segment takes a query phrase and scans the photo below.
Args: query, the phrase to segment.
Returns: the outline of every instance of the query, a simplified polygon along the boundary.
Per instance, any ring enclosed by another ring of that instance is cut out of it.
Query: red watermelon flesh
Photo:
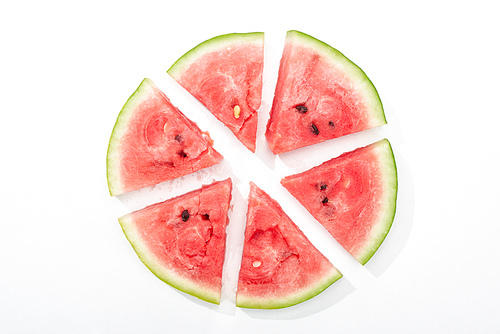
[[[389,142],[385,139],[370,145],[341,155],[309,170],[298,174],[285,177],[281,181],[282,185],[310,212],[312,216],[322,224],[339,243],[361,263],[365,264],[373,255],[384,240],[390,229],[395,215],[397,188],[397,173],[393,153]]]
[[[176,288],[199,298],[216,304],[220,303],[222,269],[224,258],[226,234],[225,230],[228,223],[227,212],[230,204],[232,185],[231,178],[223,181],[215,182],[202,188],[128,214],[119,219],[123,231],[141,260],[157,277]]]
[[[120,113],[112,133],[108,149],[107,166],[108,185],[111,195],[116,195],[153,185],[188,174],[218,163],[224,158],[212,148],[212,141],[207,133],[202,132],[195,123],[191,121],[175,107],[171,103],[164,93],[159,90],[149,79],[144,79],[140,86],[127,102]]]
[[[288,31],[280,65],[274,99],[266,132],[266,138],[273,153],[278,154],[375,127],[386,123],[385,117],[382,105],[376,89],[363,71],[338,51],[326,44],[310,36],[297,31]]]
[[[263,33],[248,33],[244,34],[231,34],[215,37],[200,44],[177,60],[167,72],[181,85],[195,97],[222,122],[226,125],[247,148],[255,153],[255,147],[258,116],[257,111],[261,103],[264,39]]]
[[[314,297],[342,276],[338,270],[313,246],[301,231],[283,211],[279,204],[251,182],[243,254],[238,283],[236,303],[239,307],[272,309],[290,306]]]

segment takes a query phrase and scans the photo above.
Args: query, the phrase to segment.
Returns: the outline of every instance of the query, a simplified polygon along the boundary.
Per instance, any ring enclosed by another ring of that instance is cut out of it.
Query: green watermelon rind
[[[252,32],[250,33],[233,33],[217,36],[207,40],[199,44],[187,52],[176,61],[166,72],[174,79],[178,79],[187,68],[201,57],[209,53],[226,47],[233,44],[263,43],[264,36],[264,32]]]
[[[348,75],[351,80],[355,83],[360,92],[362,92],[366,105],[370,107],[370,115],[369,115],[372,127],[383,125],[387,123],[382,103],[379,95],[374,85],[363,70],[338,50],[327,44],[307,34],[294,30],[287,31],[287,38],[308,47],[321,54],[325,59],[329,59],[335,67],[342,66],[341,70]]]
[[[377,227],[372,231],[372,235],[368,244],[364,248],[362,252],[356,255],[356,258],[363,266],[369,261],[379,248],[388,234],[392,226],[396,212],[396,207],[398,187],[398,181],[397,168],[393,150],[390,143],[387,139],[382,139],[377,143],[378,157],[384,178],[384,199],[381,201],[386,204],[381,213],[381,218],[374,225]]]
[[[287,286],[276,285],[276,291],[270,295],[258,295],[254,293],[246,294],[243,289],[238,288],[236,299],[236,306],[243,308],[264,309],[277,309],[289,307],[303,302],[312,298],[318,295],[343,276],[341,272],[331,264],[307,238],[302,232],[283,211],[279,203],[272,198],[251,182],[251,186],[250,203],[252,197],[256,196],[259,202],[263,202],[266,206],[270,206],[270,210],[275,211],[284,221],[286,225],[290,224],[292,233],[285,233],[292,239],[297,238],[304,242],[303,251],[315,253],[326,261],[329,265],[319,267],[310,269],[314,272],[314,281],[308,282],[299,287],[295,285]],[[304,262],[298,265],[308,265],[308,261]],[[245,239],[244,252],[243,256],[245,256],[245,248],[247,245]],[[300,258],[300,250],[298,256]],[[306,255],[303,259],[307,259]],[[273,277],[270,281],[274,281]]]
[[[133,94],[131,95],[122,108],[118,116],[112,132],[108,146],[107,157],[106,161],[108,188],[111,196],[123,193],[123,189],[121,185],[120,174],[120,141],[126,132],[127,130],[129,121],[134,114],[134,110],[138,107],[143,100],[144,94],[151,90],[154,85],[150,79],[145,78]]]
[[[317,281],[314,285],[306,287],[297,293],[281,298],[257,298],[253,296],[238,295],[236,302],[236,306],[241,308],[264,309],[277,309],[284,308],[299,304],[312,298],[318,295],[343,276],[336,268],[333,268],[329,273],[325,273],[321,279]]]
[[[188,294],[211,303],[220,304],[220,291],[218,290],[208,289],[191,281],[174,274],[173,272],[164,267],[152,253],[148,250],[147,246],[143,241],[134,225],[134,221],[127,215],[126,215],[118,219],[124,233],[139,258],[150,271],[157,277],[164,282],[175,288]]]

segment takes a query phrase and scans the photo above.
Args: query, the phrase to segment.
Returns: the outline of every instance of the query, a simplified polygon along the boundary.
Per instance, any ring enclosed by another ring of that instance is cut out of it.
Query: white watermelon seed
[[[240,117],[241,109],[239,105],[235,105],[233,110],[234,114],[234,116],[237,120]]]

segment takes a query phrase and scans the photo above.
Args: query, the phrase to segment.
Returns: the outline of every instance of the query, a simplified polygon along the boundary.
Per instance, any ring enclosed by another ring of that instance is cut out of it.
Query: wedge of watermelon
[[[225,124],[248,149],[255,153],[256,132],[258,119],[257,112],[261,102],[264,38],[264,33],[252,33],[238,34],[234,33],[215,37],[200,44],[185,54],[174,63],[167,72],[180,84],[212,112],[215,117]]]
[[[362,264],[366,263],[377,250],[390,230],[395,215],[397,191],[397,172],[393,152],[389,141],[385,139],[365,147],[357,149],[330,160],[305,172],[283,178],[281,183],[330,233],[338,242]]]
[[[148,268],[161,280],[180,290],[209,302],[218,304],[220,302],[222,269],[224,258],[226,234],[225,230],[228,223],[227,212],[230,204],[232,185],[231,179],[226,179],[185,194],[131,213],[119,218],[123,231],[139,257]]]
[[[107,157],[107,175],[109,191],[112,196],[153,185],[188,174],[219,163],[224,157],[212,148],[213,143],[208,133],[201,131],[198,126],[173,106],[167,97],[147,77],[125,104],[118,117],[109,142]]]
[[[315,296],[321,292],[342,276],[338,270],[314,247],[300,230],[283,211],[279,204],[251,182],[242,262],[239,276],[236,303],[238,307],[271,309],[287,307],[302,302]]]
[[[334,48],[306,34],[296,31],[288,31],[280,65],[274,99],[266,132],[266,138],[273,153],[278,154],[321,142],[326,140],[369,129],[386,123],[383,107],[376,89],[362,70]]]

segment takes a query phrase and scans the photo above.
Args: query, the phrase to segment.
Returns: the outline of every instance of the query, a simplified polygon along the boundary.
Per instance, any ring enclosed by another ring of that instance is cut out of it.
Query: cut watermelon
[[[283,178],[281,183],[330,233],[338,242],[362,264],[366,263],[377,250],[390,230],[395,215],[397,191],[397,175],[396,166],[392,149],[388,140],[384,139],[365,147],[344,154],[302,173]]]
[[[119,218],[123,231],[141,260],[157,277],[176,288],[206,301],[218,304],[220,302],[222,269],[224,258],[226,234],[225,230],[228,223],[227,213],[231,198],[232,183],[230,178],[226,180],[215,182],[202,188],[131,213]]]
[[[229,34],[215,37],[200,44],[177,60],[167,72],[181,85],[203,104],[222,122],[226,125],[247,148],[255,152],[258,115],[256,110],[260,107],[261,102],[264,38],[264,33],[248,33],[244,34]]]
[[[266,138],[273,153],[278,154],[321,142],[326,140],[369,129],[386,123],[383,107],[376,89],[362,70],[334,48],[306,34],[296,31],[288,31],[286,38],[285,45],[280,65],[274,99],[266,132]]]
[[[212,148],[212,141],[207,133],[203,133],[194,122],[185,117],[149,79],[145,79],[125,104],[118,117],[109,142],[107,157],[107,174],[109,191],[113,196],[173,179],[219,163],[223,157]]]
[[[300,230],[283,211],[279,204],[251,182],[242,262],[239,276],[236,303],[238,307],[271,309],[287,307],[302,302],[315,296],[321,292],[342,276],[338,270],[314,247]]]

